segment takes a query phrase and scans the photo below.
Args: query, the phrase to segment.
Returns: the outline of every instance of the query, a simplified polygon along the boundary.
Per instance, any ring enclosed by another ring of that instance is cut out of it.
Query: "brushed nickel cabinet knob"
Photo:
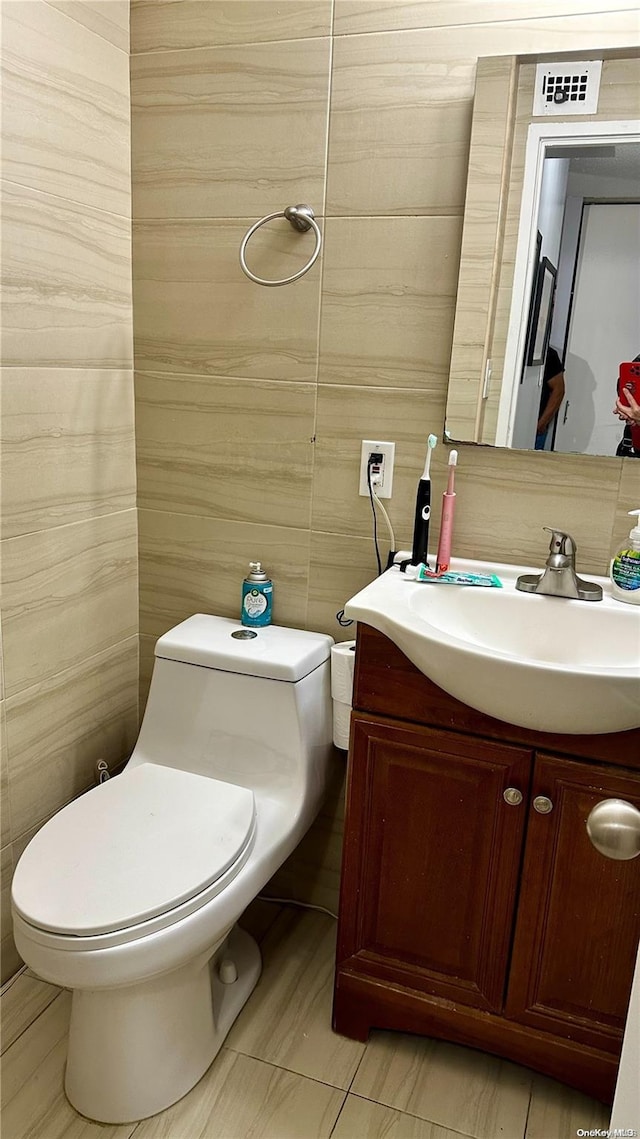
[[[550,813],[553,809],[553,802],[546,796],[541,795],[534,798],[533,803],[534,809],[539,813],[545,815]]]
[[[587,834],[594,847],[605,857],[616,860],[630,860],[640,855],[640,811],[633,804],[617,799],[609,799],[600,802],[593,807],[586,821]]]
[[[520,804],[522,802],[523,798],[522,792],[518,789],[513,787],[507,787],[503,793],[503,798],[507,804],[515,806]]]

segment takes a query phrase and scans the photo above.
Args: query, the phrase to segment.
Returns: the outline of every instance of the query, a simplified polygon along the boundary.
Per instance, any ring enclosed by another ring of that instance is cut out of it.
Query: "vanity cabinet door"
[[[353,718],[337,963],[356,973],[484,1010],[498,1011],[502,1009],[525,822],[531,751],[414,725],[404,725],[356,713]],[[523,801],[512,805],[502,796],[508,787],[522,793]]]
[[[640,856],[627,861],[616,861],[596,850],[587,834],[586,821],[593,807],[604,799],[621,799],[640,808],[640,775],[618,768],[583,764],[542,754],[536,759],[529,811],[527,840],[506,1010],[508,1018],[580,1044],[618,1053],[627,1010],[640,929]]]

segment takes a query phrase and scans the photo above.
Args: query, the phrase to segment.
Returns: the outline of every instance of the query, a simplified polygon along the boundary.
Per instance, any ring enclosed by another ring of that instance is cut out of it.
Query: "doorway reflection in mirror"
[[[547,303],[555,293],[549,340],[557,347],[556,374],[565,373],[565,378],[556,381],[556,392],[562,387],[562,396],[551,416],[543,414],[550,406],[549,367],[538,363],[539,358],[526,353],[521,374],[513,429],[512,446],[599,455],[616,455],[621,433],[611,398],[620,360],[631,359],[640,340],[640,143],[626,142],[613,145],[578,145],[547,148],[544,163],[537,225],[542,237],[540,266],[557,264],[557,275],[547,274]],[[531,336],[544,336],[544,285],[539,281],[541,312]],[[543,394],[536,424],[537,395]]]

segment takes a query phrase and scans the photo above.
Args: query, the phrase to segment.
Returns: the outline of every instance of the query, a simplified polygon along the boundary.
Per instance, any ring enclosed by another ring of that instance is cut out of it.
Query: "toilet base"
[[[128,1123],[154,1115],[181,1099],[199,1080],[213,1061],[231,1027],[256,984],[261,970],[260,950],[253,938],[237,926],[215,950],[178,969],[141,985],[111,990],[73,991],[65,1088],[69,1101],[78,1112],[91,1119],[107,1123]],[[234,962],[238,978],[229,982],[234,970],[226,963],[221,975],[227,980],[224,984],[217,973],[221,961]]]

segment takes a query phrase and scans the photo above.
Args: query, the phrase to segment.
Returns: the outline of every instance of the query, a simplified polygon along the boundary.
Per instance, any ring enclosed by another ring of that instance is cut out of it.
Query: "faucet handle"
[[[552,535],[549,550],[550,554],[555,555],[559,555],[570,558],[575,558],[576,550],[576,543],[571,535],[554,527],[544,526],[543,529]]]
[[[576,544],[571,535],[553,527],[546,526],[542,528],[551,534],[550,548],[544,572],[540,575],[532,574],[519,575],[516,582],[516,589],[525,592],[572,599],[591,601],[602,601],[603,593],[602,587],[597,583],[587,581],[577,576],[575,569]]]

